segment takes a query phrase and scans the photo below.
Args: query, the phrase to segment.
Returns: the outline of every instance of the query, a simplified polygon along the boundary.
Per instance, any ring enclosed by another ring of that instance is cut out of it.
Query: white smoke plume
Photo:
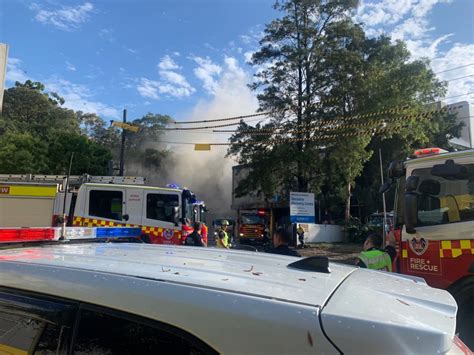
[[[236,164],[231,158],[225,158],[228,146],[212,146],[211,151],[194,151],[194,146],[160,143],[159,149],[168,148],[172,153],[161,167],[159,176],[148,175],[148,183],[162,186],[168,183],[175,183],[181,186],[186,186],[196,193],[197,198],[205,202],[210,211],[208,222],[215,218],[233,217],[234,213],[231,209],[232,187],[232,166]],[[189,113],[177,118],[177,121],[196,121],[243,115],[256,112],[258,105],[257,99],[247,86],[252,79],[240,66],[236,58],[226,57],[212,97],[208,100],[201,100]],[[162,139],[165,142],[179,142],[208,143],[227,142],[230,135],[226,134],[214,134],[209,132],[189,131],[177,131],[165,134]],[[141,173],[146,176],[146,172]]]

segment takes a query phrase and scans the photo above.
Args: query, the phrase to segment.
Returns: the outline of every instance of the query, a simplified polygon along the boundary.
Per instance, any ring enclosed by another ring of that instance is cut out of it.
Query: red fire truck
[[[474,149],[449,153],[438,148],[428,148],[415,151],[415,158],[402,162],[391,162],[388,172],[389,182],[381,189],[386,191],[390,184],[396,185],[396,194],[394,212],[394,234],[397,245],[398,256],[394,263],[394,269],[400,273],[424,278],[429,285],[449,290],[457,301],[459,307],[458,318],[458,329],[461,339],[471,346],[474,346]]]
[[[245,210],[239,211],[238,221],[239,241],[242,244],[263,244],[269,242],[268,233],[268,217],[264,209],[260,209],[258,210]]]
[[[69,176],[67,194],[64,196],[66,176],[48,175],[0,175],[0,211],[1,209],[0,227],[41,227],[61,225],[62,215],[66,217],[67,225],[89,227],[140,227],[144,238],[154,244],[182,244],[186,235],[192,230],[190,223],[203,220],[206,208],[203,202],[196,200],[195,194],[188,189],[172,185],[165,187],[147,186],[143,177],[94,176]]]

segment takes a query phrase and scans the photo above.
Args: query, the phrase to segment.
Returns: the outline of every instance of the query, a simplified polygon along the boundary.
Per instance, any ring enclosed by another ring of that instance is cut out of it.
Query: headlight
[[[241,238],[242,237],[245,235],[242,233],[239,234]]]

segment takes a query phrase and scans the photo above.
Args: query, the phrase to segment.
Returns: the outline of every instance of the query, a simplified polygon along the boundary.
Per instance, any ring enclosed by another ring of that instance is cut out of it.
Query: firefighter
[[[206,224],[202,222],[201,225],[202,225],[201,230],[202,241],[205,247],[206,246],[207,248],[208,242],[208,228]]]
[[[301,248],[305,248],[304,239],[304,235],[305,231],[302,227],[301,224],[298,224],[296,231],[297,236],[300,243],[299,247]]]
[[[205,246],[204,242],[203,242],[201,234],[202,226],[200,222],[195,222],[193,226],[193,232],[186,237],[185,241],[185,245],[192,246],[196,246],[201,247]]]
[[[360,267],[377,270],[388,271],[392,272],[392,263],[391,256],[385,251],[381,249],[383,245],[383,240],[382,236],[376,233],[373,233],[368,236],[363,245],[364,251],[361,252],[357,260],[356,265]]]
[[[221,227],[217,235],[216,245],[218,248],[222,248],[229,249],[230,247],[229,236],[228,238],[227,227],[229,226],[229,222],[227,220],[223,220],[221,224]]]

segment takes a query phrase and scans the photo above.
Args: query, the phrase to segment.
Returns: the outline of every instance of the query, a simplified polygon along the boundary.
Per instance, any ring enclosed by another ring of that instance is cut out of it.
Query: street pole
[[[120,176],[124,176],[124,163],[125,147],[126,131],[123,127],[122,129],[121,144],[120,156],[119,175]],[[123,123],[126,123],[126,119],[127,111],[125,108],[123,111]]]
[[[383,220],[383,244],[385,247],[386,235],[386,229],[387,217],[386,204],[385,193],[382,194],[383,204],[383,211],[384,215]],[[383,165],[382,158],[381,149],[379,147],[379,154],[380,168],[381,180],[382,186],[384,183]]]
[[[69,183],[72,167],[74,156],[74,152],[71,152],[69,166],[64,186],[63,187],[64,197],[63,201],[62,216],[63,219],[61,229],[61,237],[63,238],[65,237],[65,233],[67,221],[66,216],[66,211],[67,195],[69,188]],[[69,220],[72,220],[73,216],[68,216]]]

